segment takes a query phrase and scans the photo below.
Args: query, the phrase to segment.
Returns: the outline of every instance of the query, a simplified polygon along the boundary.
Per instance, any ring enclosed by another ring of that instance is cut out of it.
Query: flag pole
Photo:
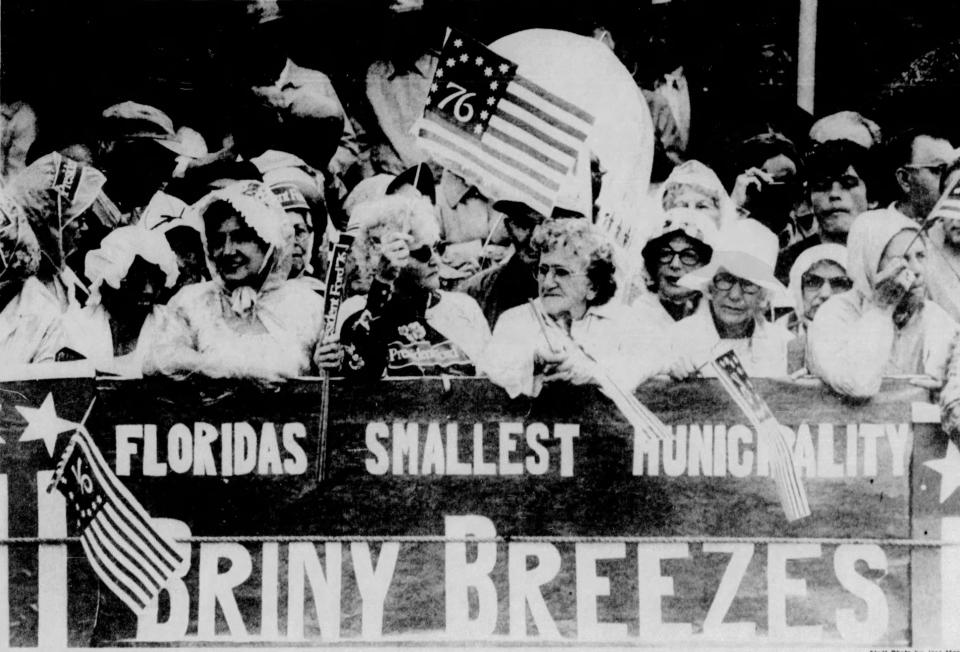
[[[323,321],[319,340],[321,345],[334,339],[336,335],[336,327],[346,285],[346,259],[354,239],[352,234],[342,233],[337,242],[331,246],[331,253],[326,276]],[[317,479],[322,482],[326,475],[327,443],[329,422],[330,372],[326,369],[318,369],[321,380],[320,427],[318,443]]]
[[[71,439],[65,452],[61,457],[53,477],[48,485],[46,489],[46,493],[50,494],[59,482],[65,469],[66,461],[76,444],[76,438],[71,435]],[[74,431],[74,435],[81,430],[86,432],[85,424],[91,413],[97,397],[93,396],[91,401],[81,420]]]

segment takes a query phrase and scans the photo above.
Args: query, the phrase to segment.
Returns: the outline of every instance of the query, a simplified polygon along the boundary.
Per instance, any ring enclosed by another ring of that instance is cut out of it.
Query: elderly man
[[[955,320],[960,322],[960,214],[956,214],[951,211],[944,211],[941,218],[930,227],[927,238],[929,249],[926,271],[928,293],[931,299],[946,311]],[[960,159],[956,159],[944,173],[941,187],[945,191],[960,182]]]
[[[704,375],[712,375],[712,369],[706,363],[730,349],[736,353],[750,376],[771,377],[785,376],[787,372],[787,345],[792,336],[783,326],[766,321],[763,314],[770,292],[786,290],[773,275],[778,249],[777,237],[768,229],[753,219],[743,219],[722,230],[711,263],[682,277],[680,283],[689,288],[702,291],[709,301],[703,302],[694,314],[679,321],[673,334],[677,358],[671,374],[682,379],[699,371]]]
[[[896,183],[899,196],[891,207],[917,222],[922,222],[929,214],[941,193],[941,182],[943,174],[948,165],[956,158],[956,153],[950,141],[933,129],[910,129],[895,136],[886,146],[886,166]]]
[[[494,208],[504,214],[504,223],[515,251],[507,260],[466,280],[459,288],[474,298],[481,307],[488,322],[492,328],[501,314],[511,308],[524,304],[530,299],[537,297],[538,291],[536,267],[539,255],[532,245],[532,236],[536,227],[545,219],[543,215],[521,202],[502,200],[494,203]]]
[[[878,393],[884,375],[901,374],[926,374],[943,383],[954,339],[959,327],[939,306],[925,299],[925,273],[926,245],[918,235],[918,225],[897,211],[887,209],[866,212],[855,220],[848,243],[848,273],[854,284],[853,290],[832,297],[819,308],[810,328],[808,338],[808,363],[812,371],[838,393],[857,398],[868,398]]]

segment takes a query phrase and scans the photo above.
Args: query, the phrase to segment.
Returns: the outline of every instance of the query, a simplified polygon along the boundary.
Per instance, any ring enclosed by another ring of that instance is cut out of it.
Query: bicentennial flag
[[[176,575],[184,559],[168,539],[156,530],[149,515],[115,475],[82,425],[74,434],[59,464],[53,485],[67,498],[68,522],[76,527],[88,560],[98,576],[125,604],[138,614],[155,599],[160,590]]]
[[[776,484],[779,498],[788,520],[793,521],[810,515],[811,513],[805,488],[800,478],[793,453],[782,432],[780,425],[767,404],[759,395],[754,388],[736,353],[731,350],[718,357],[711,363],[721,384],[757,431],[759,437],[766,438],[771,450],[770,469]]]
[[[495,187],[502,195],[520,199],[549,217],[563,183],[570,173],[595,120],[591,114],[517,73],[517,65],[462,33],[449,29],[432,82],[422,117],[414,126],[419,144],[438,162],[481,188]]]

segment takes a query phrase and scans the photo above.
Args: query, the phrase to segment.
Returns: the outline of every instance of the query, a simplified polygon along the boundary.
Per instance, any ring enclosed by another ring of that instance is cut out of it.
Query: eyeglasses
[[[916,170],[929,169],[934,176],[941,177],[949,166],[949,164],[945,162],[939,162],[941,163],[921,164],[909,164],[901,166],[906,169]]]
[[[537,269],[538,276],[545,278],[551,273],[553,273],[555,279],[559,282],[565,281],[571,278],[579,276],[584,276],[586,272],[575,272],[565,267],[540,264]]]
[[[409,251],[409,256],[414,260],[421,263],[426,263],[430,261],[434,253],[441,257],[446,247],[446,243],[436,243],[433,245],[425,245]]]
[[[688,266],[693,266],[698,265],[701,261],[699,254],[693,248],[687,248],[680,251],[667,247],[660,250],[658,254],[658,260],[660,264],[671,264],[675,257],[679,257],[681,263]]]
[[[803,290],[820,290],[825,284],[829,285],[832,291],[837,292],[846,292],[853,288],[853,280],[846,276],[841,276],[828,278],[816,274],[808,273],[801,276],[801,286]]]
[[[760,292],[761,288],[759,285],[738,277],[724,273],[714,275],[713,282],[713,286],[718,290],[725,292],[731,290],[734,285],[738,285],[744,294],[754,295]]]

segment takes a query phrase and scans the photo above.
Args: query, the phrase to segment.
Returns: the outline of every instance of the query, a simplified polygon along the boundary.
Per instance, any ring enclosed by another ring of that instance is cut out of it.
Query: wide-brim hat
[[[677,283],[694,290],[704,291],[718,272],[723,271],[772,291],[786,293],[786,288],[774,275],[779,248],[778,238],[767,228],[754,219],[742,219],[731,224],[720,232],[711,262],[705,266],[683,276]]]
[[[422,195],[427,198],[434,204],[436,203],[436,184],[432,173],[429,167],[426,163],[421,163],[403,171],[392,180],[388,185],[386,191],[387,195],[395,194],[400,188],[406,185],[412,186]]]
[[[544,215],[524,202],[515,200],[498,200],[491,205],[493,209],[504,214],[511,219],[525,219],[539,223],[546,219]]]
[[[713,219],[704,212],[688,208],[676,207],[666,211],[662,222],[644,246],[641,255],[646,259],[653,255],[659,247],[678,235],[683,235],[713,252],[719,235]]]

